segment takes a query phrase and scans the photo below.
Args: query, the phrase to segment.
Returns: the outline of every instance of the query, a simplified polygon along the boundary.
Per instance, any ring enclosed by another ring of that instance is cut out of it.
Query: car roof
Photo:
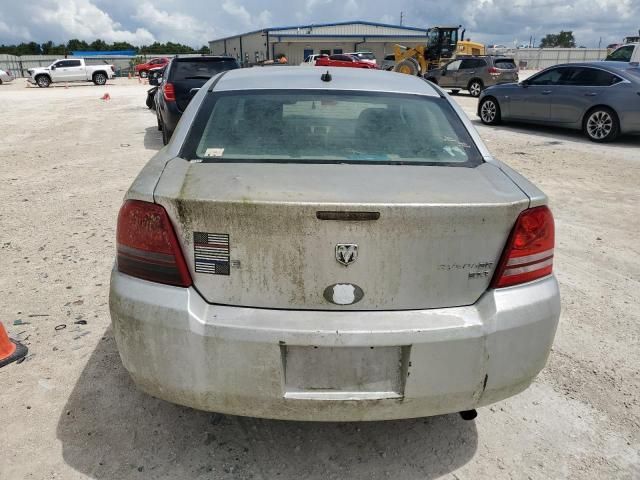
[[[323,67],[303,68],[295,66],[272,69],[263,69],[249,68],[232,70],[212,79],[209,89],[217,92],[224,91],[285,89],[298,90],[312,89],[401,93],[437,97],[441,94],[427,82],[420,77],[378,70],[331,67]],[[328,72],[331,76],[331,82],[322,81],[321,76]]]
[[[630,68],[629,62],[622,62],[600,61],[590,61],[592,62],[587,62],[567,63],[555,65],[554,67],[594,67],[602,69],[609,71],[613,73],[617,72],[624,71]]]

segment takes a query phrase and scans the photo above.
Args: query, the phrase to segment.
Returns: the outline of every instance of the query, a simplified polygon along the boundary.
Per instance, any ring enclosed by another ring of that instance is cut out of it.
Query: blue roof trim
[[[270,27],[251,31],[235,35],[215,39],[210,41],[211,42],[223,41],[257,33],[269,32],[270,33],[277,30],[298,29],[321,27],[339,26],[348,25],[362,25],[401,29],[413,31],[426,32],[427,28],[423,28],[400,25],[387,24],[383,23],[356,20],[352,21],[325,23],[285,26],[277,27]],[[313,35],[303,34],[286,34],[288,35],[309,37]],[[361,37],[363,35],[357,35]]]
[[[354,38],[365,39],[388,38],[426,38],[426,34],[420,35],[414,35],[410,34],[404,35],[373,35],[351,34],[337,34],[333,35],[329,34],[316,34],[318,35],[310,34],[301,35],[295,34],[280,34],[274,33],[272,37],[285,38],[289,38],[293,37],[298,38]]]

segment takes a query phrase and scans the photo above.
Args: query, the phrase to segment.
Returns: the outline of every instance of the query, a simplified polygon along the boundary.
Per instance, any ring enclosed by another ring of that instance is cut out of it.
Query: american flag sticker
[[[200,273],[222,275],[230,275],[230,258],[229,235],[225,234],[218,234],[202,232],[194,232],[194,244],[195,272]]]

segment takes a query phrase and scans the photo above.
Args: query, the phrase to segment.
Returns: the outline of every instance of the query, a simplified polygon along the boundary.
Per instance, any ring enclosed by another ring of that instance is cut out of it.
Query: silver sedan
[[[118,218],[116,263],[111,277],[110,312],[121,359],[138,387],[153,396],[199,409],[237,415],[299,420],[342,421],[394,419],[460,412],[470,419],[476,407],[496,402],[526,389],[546,363],[559,319],[560,297],[553,269],[554,223],[545,195],[529,181],[492,157],[464,113],[438,88],[419,78],[357,69],[284,67],[276,69],[239,69],[217,75],[199,90],[183,115],[169,144],[148,162],[127,193]]]
[[[7,70],[0,69],[0,85],[4,83],[7,83],[13,81],[14,79],[10,72],[6,71]]]
[[[611,62],[590,62],[586,63],[567,64],[551,67],[519,83],[504,84],[488,88],[482,94],[479,100],[477,113],[483,123],[491,125],[510,120],[550,125],[582,130],[589,139],[596,142],[607,142],[615,140],[620,134],[640,133],[640,68]]]

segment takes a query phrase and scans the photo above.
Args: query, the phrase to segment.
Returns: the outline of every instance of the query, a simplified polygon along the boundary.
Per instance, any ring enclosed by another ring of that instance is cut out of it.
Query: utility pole
[[[602,48],[601,47],[602,37],[600,37],[599,40],[598,49]]]
[[[404,25],[403,24],[403,15],[404,17],[403,11],[401,11],[400,16],[400,26]]]

